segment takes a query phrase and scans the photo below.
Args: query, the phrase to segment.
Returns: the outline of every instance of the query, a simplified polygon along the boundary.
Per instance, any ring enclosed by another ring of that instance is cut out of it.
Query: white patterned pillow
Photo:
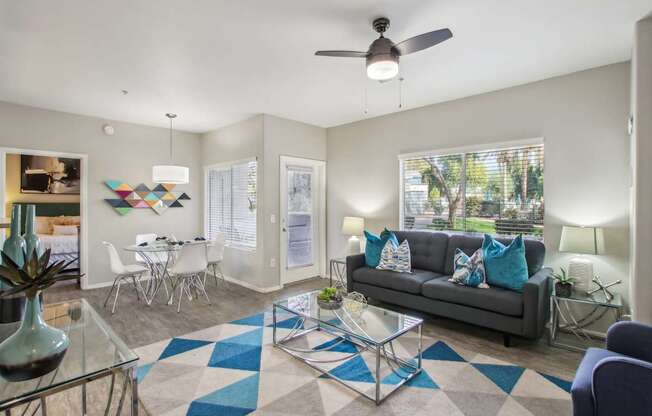
[[[409,245],[407,240],[404,240],[398,247],[389,239],[382,250],[379,264],[376,269],[394,271],[398,272],[411,273],[411,257]]]

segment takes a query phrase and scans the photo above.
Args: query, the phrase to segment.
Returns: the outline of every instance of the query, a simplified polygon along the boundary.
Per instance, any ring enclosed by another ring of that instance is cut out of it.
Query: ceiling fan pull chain
[[[399,100],[398,107],[400,109],[402,109],[403,105],[403,92],[402,87],[404,79],[401,75],[398,80],[399,81],[398,86],[399,92],[398,96]]]
[[[364,114],[367,115],[368,113],[368,89],[367,85],[365,85],[364,92]]]

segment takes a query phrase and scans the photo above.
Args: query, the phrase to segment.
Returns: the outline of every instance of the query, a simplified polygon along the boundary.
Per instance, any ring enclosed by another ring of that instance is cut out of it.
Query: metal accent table
[[[273,345],[327,376],[335,380],[378,404],[422,371],[422,319],[406,315],[346,298],[339,309],[333,310],[320,307],[317,302],[318,290],[306,293],[273,303]],[[370,371],[375,381],[374,388],[367,391],[362,390],[354,384],[329,372],[329,365],[346,362],[363,356],[367,351],[372,354],[365,356],[375,362],[375,370]],[[322,331],[327,337],[332,335],[333,339],[326,347],[318,349],[306,349],[292,345],[293,340],[305,336],[314,331]],[[416,329],[416,354],[408,357],[399,357],[392,342]],[[296,318],[295,324],[282,338],[278,340],[277,316],[279,312]],[[324,351],[328,352],[344,342],[349,342],[356,345],[355,352],[339,352],[328,358],[320,358]],[[388,377],[398,378],[398,382],[393,385],[381,382]],[[381,358],[386,363],[381,370]]]
[[[346,280],[346,258],[331,258],[329,264],[329,286],[333,288],[333,277],[335,274],[336,280],[335,287],[345,288],[345,291],[347,287]]]
[[[561,297],[553,293],[550,299],[550,313],[548,341],[549,345],[582,352],[586,350],[597,337],[588,332],[586,328],[603,318],[608,313],[613,313],[616,322],[621,319],[623,307],[621,295],[617,294],[610,301],[602,291],[591,295],[578,291],[573,291],[570,297]],[[579,345],[564,343],[558,340],[558,334],[562,330],[568,331],[578,340]],[[578,316],[580,305],[588,306],[590,310],[582,315]]]
[[[10,382],[0,377],[0,412],[10,416],[12,408],[22,405],[27,405],[26,409],[19,413],[33,415],[40,409],[43,416],[47,415],[46,397],[81,385],[81,407],[83,416],[87,414],[86,383],[105,377],[111,377],[110,389],[106,404],[106,414],[121,414],[127,394],[128,387],[131,387],[131,396],[126,406],[131,409],[131,415],[138,415],[137,363],[139,357],[113,332],[110,327],[84,299],[71,301],[46,305],[43,312],[44,319],[51,325],[65,331],[69,338],[70,344],[62,362],[57,369],[41,377],[21,382]],[[118,404],[113,413],[111,407],[116,382],[120,382],[119,375],[124,375],[122,382],[122,390]],[[19,323],[0,326],[0,339],[5,339],[17,329]]]

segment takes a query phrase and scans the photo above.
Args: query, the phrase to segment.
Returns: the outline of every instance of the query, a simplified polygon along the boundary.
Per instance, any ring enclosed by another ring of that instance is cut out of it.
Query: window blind
[[[207,187],[207,196],[206,201],[207,207],[207,237],[212,240],[219,233],[224,234],[227,245],[255,250],[256,244],[257,174],[257,161],[251,161],[239,163],[235,163],[229,166],[216,168],[209,168],[206,173]]]
[[[544,169],[544,144],[537,144],[504,149],[454,153],[439,155],[435,152],[403,159],[401,163],[403,185],[402,210],[402,229],[425,229],[509,235],[522,235],[543,239],[544,198],[543,191]]]

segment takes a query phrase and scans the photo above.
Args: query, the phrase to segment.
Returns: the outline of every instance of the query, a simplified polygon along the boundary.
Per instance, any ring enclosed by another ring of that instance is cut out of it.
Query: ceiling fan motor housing
[[[370,47],[366,59],[367,73],[370,78],[376,80],[387,80],[393,78],[398,72],[399,55],[394,48],[394,44],[389,38],[380,37],[373,42]]]

